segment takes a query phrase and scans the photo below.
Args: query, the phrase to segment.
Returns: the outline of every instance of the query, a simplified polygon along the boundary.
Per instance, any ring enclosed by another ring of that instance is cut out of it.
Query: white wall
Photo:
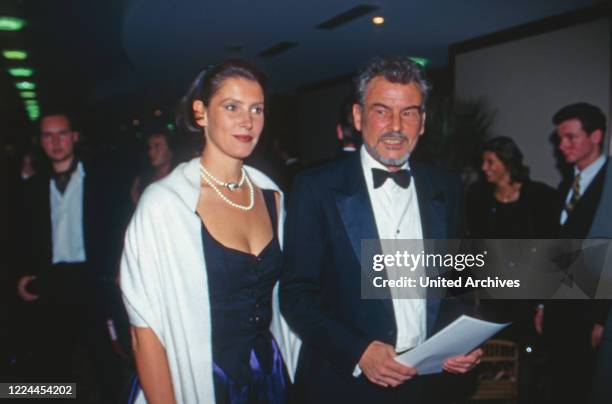
[[[555,112],[565,105],[577,102],[588,102],[601,108],[609,119],[611,115],[610,95],[611,89],[611,46],[610,19],[599,20],[464,53],[458,54],[455,60],[455,95],[460,98],[485,97],[491,107],[498,111],[493,130],[497,135],[510,136],[517,142],[525,156],[526,164],[531,167],[532,178],[556,186],[561,176],[556,169],[552,146],[548,139],[554,129],[551,120]]]

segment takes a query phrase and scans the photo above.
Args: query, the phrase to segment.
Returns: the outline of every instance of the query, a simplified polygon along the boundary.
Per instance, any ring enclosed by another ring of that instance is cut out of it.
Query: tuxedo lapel
[[[378,233],[371,203],[362,170],[358,154],[347,159],[347,169],[345,173],[345,180],[335,194],[336,204],[347,234],[350,240],[353,251],[359,262],[362,263],[362,255],[361,246],[362,240],[371,239],[379,239]]]
[[[427,174],[427,169],[417,163],[412,165],[411,169],[417,193],[423,238],[426,239],[446,239],[447,235],[446,200],[442,189],[436,187]],[[441,300],[432,296],[426,299],[427,323],[427,337],[431,336],[440,310]]]
[[[372,206],[364,177],[359,154],[347,158],[346,170],[340,187],[336,189],[335,198],[337,208],[353,251],[361,267],[361,282],[372,284],[375,272],[366,265],[366,270],[362,270],[364,267],[362,245],[362,240],[375,240],[377,244],[364,253],[368,257],[382,252]],[[379,295],[371,297],[380,300],[384,307],[393,315],[393,311],[388,289],[384,288],[378,291]],[[384,270],[379,276],[387,277]],[[361,291],[365,291],[364,284]],[[371,293],[371,288],[367,288],[367,290]]]
[[[436,186],[428,176],[426,168],[418,164],[414,164],[411,168],[417,193],[422,229],[423,239],[445,239],[447,236],[447,229],[446,204],[445,195],[442,189]]]

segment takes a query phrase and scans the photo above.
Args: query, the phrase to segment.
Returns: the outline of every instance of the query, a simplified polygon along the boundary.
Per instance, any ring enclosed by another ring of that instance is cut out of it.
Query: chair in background
[[[518,400],[518,380],[519,358],[519,350],[517,344],[511,341],[499,340],[490,340],[482,347],[484,352],[478,370],[478,384],[475,394],[470,398],[470,402],[483,401],[481,400],[494,401],[500,401],[517,404]]]

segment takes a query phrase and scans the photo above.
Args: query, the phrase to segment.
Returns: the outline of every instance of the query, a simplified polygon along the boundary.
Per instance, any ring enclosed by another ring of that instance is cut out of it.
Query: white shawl
[[[141,198],[127,230],[121,265],[120,283],[124,301],[132,326],[151,328],[166,350],[175,396],[177,403],[215,403],[212,368],[211,327],[207,274],[201,238],[201,220],[196,212],[200,191],[199,158],[178,166],[165,178],[148,186]],[[273,316],[270,329],[279,347],[292,380],[294,376],[301,342],[289,329],[279,310],[277,283],[273,292]],[[282,248],[284,216],[283,195],[273,181],[254,168],[245,167],[249,176],[258,187],[278,191],[281,196],[281,206],[278,223],[278,238]],[[141,391],[136,403],[146,403],[144,395]]]

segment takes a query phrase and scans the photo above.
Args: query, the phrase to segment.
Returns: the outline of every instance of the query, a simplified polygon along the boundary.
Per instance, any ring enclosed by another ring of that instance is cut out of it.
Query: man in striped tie
[[[553,121],[558,139],[558,148],[567,163],[573,165],[573,176],[560,184],[559,191],[563,204],[560,216],[560,238],[585,239],[589,233],[601,197],[608,158],[603,152],[604,138],[606,131],[606,117],[597,106],[585,103],[576,103],[564,107],[554,115]],[[605,301],[573,300],[557,300],[547,303],[545,307],[539,307],[536,317],[536,328],[542,332],[550,354],[549,373],[553,387],[551,402],[583,402],[589,394],[593,367],[594,352],[601,340],[609,306]]]

